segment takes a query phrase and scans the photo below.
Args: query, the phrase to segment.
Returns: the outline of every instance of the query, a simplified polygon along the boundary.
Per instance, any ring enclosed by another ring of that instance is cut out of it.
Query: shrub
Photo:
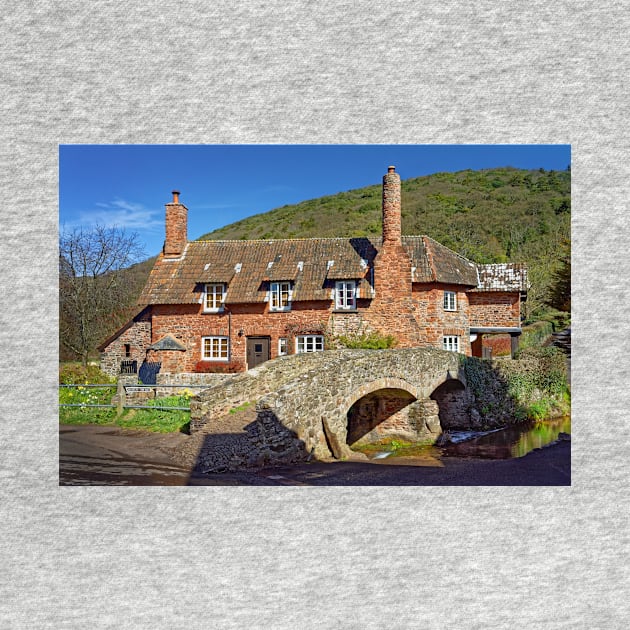
[[[527,419],[540,420],[570,412],[570,397],[567,379],[566,357],[564,353],[553,347],[543,348],[529,348],[519,351],[517,360],[496,362],[486,361],[472,357],[462,357],[461,360],[467,383],[474,396],[474,406],[480,414],[485,425],[509,424]]]
[[[115,383],[116,379],[101,371],[98,366],[88,365],[86,368],[79,363],[65,363],[60,365],[59,370],[59,384],[100,384]]]
[[[553,333],[553,323],[546,321],[538,321],[523,327],[521,337],[519,341],[519,347],[522,349],[537,346],[541,346],[544,341]]]
[[[333,341],[338,345],[346,348],[357,349],[387,349],[392,348],[396,345],[397,341],[395,337],[391,335],[383,335],[377,332],[359,332],[357,333],[335,337]]]

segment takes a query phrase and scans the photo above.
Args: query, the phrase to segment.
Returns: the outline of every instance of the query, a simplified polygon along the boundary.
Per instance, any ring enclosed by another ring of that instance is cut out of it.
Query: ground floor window
[[[443,337],[443,349],[448,351],[459,352],[459,337],[450,335]]]
[[[202,337],[202,359],[209,360],[228,361],[229,357],[229,337],[220,337]]]
[[[304,335],[296,337],[296,353],[302,353],[315,352],[324,350],[324,339],[323,335]]]
[[[287,355],[288,353],[288,339],[286,338],[280,338],[278,342],[278,355],[280,356]]]

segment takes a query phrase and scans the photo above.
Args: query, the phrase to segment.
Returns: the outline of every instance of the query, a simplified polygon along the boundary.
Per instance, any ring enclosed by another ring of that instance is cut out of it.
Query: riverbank
[[[172,454],[190,437],[183,434],[156,434],[94,425],[80,426],[60,425],[60,485],[206,485],[227,486],[242,485],[267,486],[290,485],[327,486],[565,486],[571,485],[571,451],[569,442],[558,442],[518,458],[499,460],[459,457],[397,458],[395,463],[385,460],[305,463],[282,467],[220,474],[197,475],[191,468],[176,464]]]

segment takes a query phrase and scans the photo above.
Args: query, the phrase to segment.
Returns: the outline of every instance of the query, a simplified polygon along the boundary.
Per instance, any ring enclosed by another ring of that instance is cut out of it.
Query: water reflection
[[[557,440],[560,432],[570,434],[571,430],[571,420],[569,416],[532,425],[511,427],[485,434],[469,440],[447,445],[441,448],[443,456],[476,457],[494,459],[504,459],[521,457],[535,449],[543,447]]]

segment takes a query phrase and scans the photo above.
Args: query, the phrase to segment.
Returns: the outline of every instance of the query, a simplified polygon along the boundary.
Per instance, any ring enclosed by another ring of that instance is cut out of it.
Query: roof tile
[[[226,303],[263,303],[271,281],[289,280],[294,282],[293,301],[329,300],[334,281],[346,278],[358,280],[362,295],[370,296],[370,271],[383,241],[379,238],[358,237],[354,238],[288,239],[247,241],[191,241],[180,258],[168,260],[160,254],[140,298],[140,304],[192,304],[200,301],[204,283],[228,283]],[[490,265],[477,265],[426,236],[403,236],[403,245],[411,260],[414,282],[438,282],[473,287],[514,285],[518,273]]]

